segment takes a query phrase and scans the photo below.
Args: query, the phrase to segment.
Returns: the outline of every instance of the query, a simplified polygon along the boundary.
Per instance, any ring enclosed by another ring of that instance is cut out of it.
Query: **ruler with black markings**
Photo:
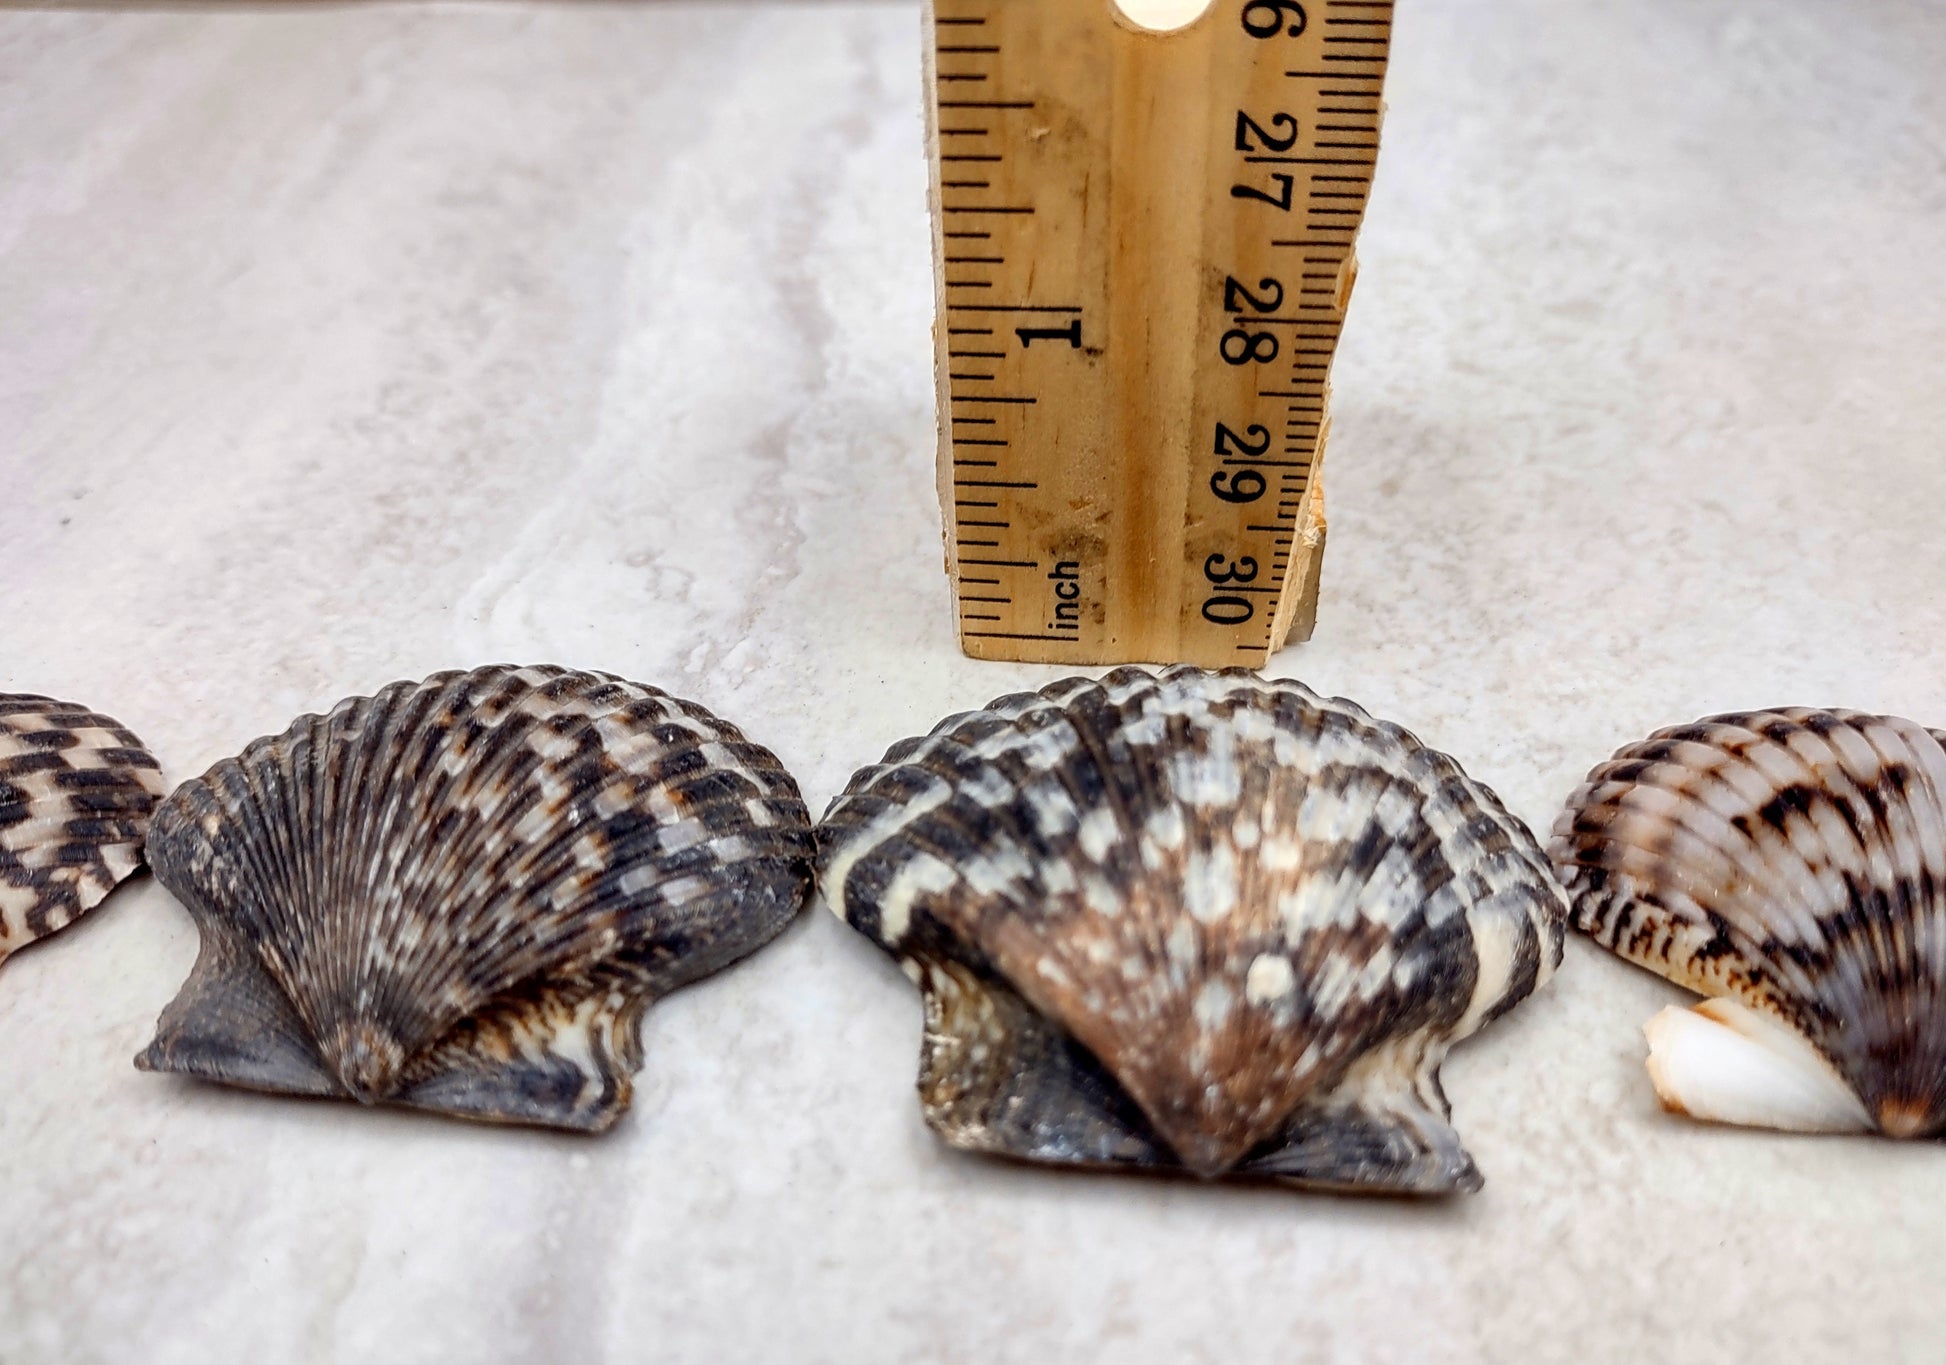
[[[1325,527],[1320,476],[1328,428],[1329,373],[1356,270],[1353,248],[1377,157],[1392,0],[1218,0],[1189,26],[1167,34],[1137,27],[1108,0],[933,0],[929,13],[940,487],[962,644],[972,656],[1091,664],[1138,660],[1254,665],[1313,625]]]

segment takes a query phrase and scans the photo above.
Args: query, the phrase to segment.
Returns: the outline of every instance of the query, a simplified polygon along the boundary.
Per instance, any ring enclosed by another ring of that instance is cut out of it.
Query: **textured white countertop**
[[[79,698],[134,726],[177,781],[308,710],[395,679],[488,660],[555,661],[617,671],[702,700],[778,751],[816,809],[894,739],[1057,670],[968,662],[953,642],[936,517],[917,9],[907,5],[501,4],[0,13],[0,687]],[[1679,993],[1578,943],[1546,992],[1452,1058],[1445,1079],[1485,1192],[1430,1206],[1051,1172],[956,1155],[929,1136],[913,1095],[919,1004],[892,964],[820,908],[750,962],[655,1007],[635,1111],[598,1141],[266,1098],[136,1073],[129,1064],[196,953],[188,917],[147,879],[0,972],[0,1361],[1089,1362],[1939,1360],[1946,1345],[1946,1150],[1708,1130],[1660,1115],[1642,1070],[1640,1022]],[[1755,703],[1842,703],[1946,723],[1946,9],[1808,0],[1410,0],[1398,17],[1386,141],[1336,382],[1330,546],[1318,638],[1273,662],[1447,747],[1539,828],[1589,765],[1654,726]]]

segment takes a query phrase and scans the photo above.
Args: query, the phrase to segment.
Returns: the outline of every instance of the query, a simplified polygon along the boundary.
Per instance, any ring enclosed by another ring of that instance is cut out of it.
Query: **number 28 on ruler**
[[[1188,28],[1165,34],[1140,30],[1104,0],[933,0],[932,131],[942,490],[963,647],[974,656],[1096,663],[1146,659],[1258,665],[1291,634],[1309,635],[1323,534],[1321,485],[1329,373],[1355,268],[1352,251],[1376,156],[1391,0],[1219,0]]]

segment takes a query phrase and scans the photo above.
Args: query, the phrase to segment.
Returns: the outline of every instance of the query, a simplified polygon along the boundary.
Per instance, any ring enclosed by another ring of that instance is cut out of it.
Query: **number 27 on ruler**
[[[933,0],[930,63],[941,490],[963,648],[979,657],[1094,663],[1140,660],[1254,665],[1312,624],[1324,527],[1321,485],[1330,368],[1356,268],[1351,248],[1371,186],[1391,17],[1391,0],[1220,0],[1186,28],[1165,34],[1138,29],[1106,0]]]

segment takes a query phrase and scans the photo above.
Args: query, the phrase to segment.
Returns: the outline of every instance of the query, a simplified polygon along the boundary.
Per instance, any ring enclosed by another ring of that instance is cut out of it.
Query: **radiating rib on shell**
[[[927,1027],[920,1085],[930,1123],[955,1145],[1041,1160],[1187,1167],[1198,1172],[1276,1175],[1311,1184],[1426,1191],[1476,1187],[1479,1176],[1449,1128],[1436,1070],[1448,1047],[1527,995],[1559,962],[1563,907],[1532,834],[1450,759],[1342,699],[1323,700],[1299,683],[1179,667],[1066,680],[947,720],[857,774],[819,825],[819,880],[836,913],[901,960],[926,995]]]
[[[87,912],[142,864],[142,846],[151,812],[163,792],[159,765],[137,737],[114,720],[77,705],[42,696],[0,693],[0,961],[26,944],[58,931]]]
[[[1897,718],[1806,707],[1723,715],[1658,732],[1594,769],[1557,821],[1551,853],[1570,892],[1574,925],[1625,958],[1704,995],[1733,1001],[1783,1026],[1788,1036],[1707,1003],[1698,1010],[1728,1033],[1658,1021],[1651,1069],[1665,1104],[1703,1117],[1812,1131],[1874,1128],[1895,1136],[1939,1135],[1946,1130],[1946,756],[1940,733]],[[1855,1111],[1829,1095],[1832,1072],[1858,1095]]]
[[[149,848],[159,879],[192,910],[204,942],[196,970],[137,1064],[273,1091],[395,1102],[489,1119],[599,1130],[625,1110],[639,1056],[638,1018],[650,1000],[749,953],[780,931],[809,895],[810,823],[794,783],[771,754],[701,707],[605,674],[496,666],[395,685],[294,724],[179,788],[157,812]]]

